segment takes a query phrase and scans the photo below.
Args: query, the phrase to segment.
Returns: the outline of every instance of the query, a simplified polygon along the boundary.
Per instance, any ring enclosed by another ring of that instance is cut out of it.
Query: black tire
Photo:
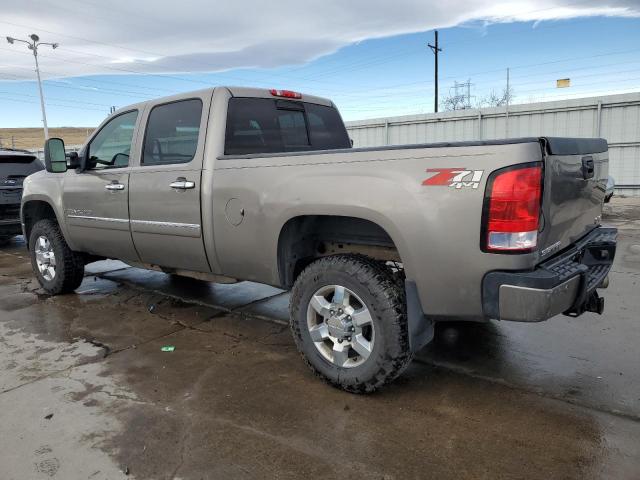
[[[82,281],[84,276],[84,259],[82,255],[70,249],[65,240],[56,221],[49,219],[44,219],[36,222],[31,231],[29,241],[29,250],[31,262],[34,273],[43,289],[49,294],[54,295],[69,293],[78,288]],[[51,280],[47,280],[41,273],[38,268],[36,261],[35,246],[37,239],[43,235],[50,243],[56,260],[55,275]]]
[[[290,303],[290,324],[296,345],[309,367],[320,377],[337,387],[352,393],[369,393],[374,391],[398,377],[410,363],[412,356],[409,346],[407,323],[405,291],[394,278],[391,272],[382,264],[364,256],[356,255],[336,255],[322,258],[309,265],[297,278],[292,291]],[[340,367],[325,358],[318,349],[311,338],[307,322],[307,311],[311,298],[318,290],[328,285],[341,285],[355,293],[369,309],[375,331],[375,341],[368,358],[362,364],[348,368]]]
[[[4,246],[10,243],[10,242],[13,237],[14,236],[0,236],[0,246]]]

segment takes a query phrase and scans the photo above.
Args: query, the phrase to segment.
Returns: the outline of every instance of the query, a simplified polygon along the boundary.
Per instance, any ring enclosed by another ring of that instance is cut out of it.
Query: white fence
[[[619,194],[640,195],[640,93],[625,94],[510,106],[508,110],[504,107],[393,117],[347,122],[347,127],[355,147],[507,138],[537,136],[602,137],[608,139],[610,155],[610,174],[615,178]]]
[[[42,161],[44,161],[44,150],[42,149],[29,149],[27,150],[36,155],[36,157]],[[68,146],[65,146],[65,151],[66,153],[75,152],[79,151],[82,147],[82,145],[72,145]]]

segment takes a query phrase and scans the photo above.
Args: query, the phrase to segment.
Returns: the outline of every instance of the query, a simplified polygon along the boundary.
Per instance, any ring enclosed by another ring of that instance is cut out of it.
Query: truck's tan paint
[[[131,164],[125,169],[129,177],[129,229],[139,257],[134,261],[279,285],[278,240],[283,226],[292,218],[308,215],[348,216],[368,220],[384,229],[397,247],[408,279],[416,282],[423,310],[435,318],[483,319],[481,288],[483,276],[490,270],[521,270],[533,268],[541,259],[540,252],[518,255],[499,255],[482,252],[480,248],[481,217],[486,180],[491,171],[510,165],[544,160],[540,144],[536,141],[509,144],[363,149],[279,155],[224,156],[224,142],[228,100],[233,96],[272,98],[266,90],[220,87],[135,105],[141,111],[144,125],[151,105],[195,97],[201,98],[204,104],[198,153],[190,164],[150,167],[140,166],[143,131],[137,132]],[[75,233],[61,194],[69,184],[92,174],[69,171],[62,175],[43,173],[32,176],[25,184],[23,202],[43,198],[53,206],[69,245],[75,249],[86,250],[85,239]],[[457,189],[446,186],[422,186],[429,168],[459,167],[483,172],[478,186]],[[181,197],[184,192],[163,191],[163,184],[179,175],[198,181],[198,188]],[[185,211],[183,219],[166,215],[167,205],[173,201],[188,201],[200,218]],[[197,224],[188,234],[175,230],[135,222],[161,221]],[[304,95],[302,101],[333,105],[329,100]],[[565,235],[559,240],[564,248],[572,240]],[[137,190],[139,182],[149,182],[141,192]],[[115,256],[104,250],[91,253]]]

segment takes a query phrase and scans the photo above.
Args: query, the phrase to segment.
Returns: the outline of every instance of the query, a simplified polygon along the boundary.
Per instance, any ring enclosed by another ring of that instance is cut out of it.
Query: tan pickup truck
[[[526,138],[456,143],[353,148],[337,109],[330,100],[283,90],[218,87],[128,106],[106,119],[79,153],[66,155],[61,139],[49,139],[45,151],[46,171],[29,176],[24,184],[21,219],[35,274],[44,289],[51,294],[69,293],[80,285],[86,263],[105,258],[120,259],[132,265],[219,282],[251,280],[292,290],[290,306],[291,326],[296,344],[311,368],[331,383],[352,392],[370,392],[397,377],[409,363],[413,353],[433,339],[434,323],[451,320],[486,321],[490,319],[537,322],[561,313],[575,316],[587,311],[601,313],[604,303],[595,290],[606,285],[616,246],[616,230],[600,226],[608,169],[608,146],[603,139]]]

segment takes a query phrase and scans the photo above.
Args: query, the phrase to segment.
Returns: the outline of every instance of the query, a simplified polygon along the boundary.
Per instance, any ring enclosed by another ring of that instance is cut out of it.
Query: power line
[[[95,108],[85,107],[78,107],[66,105],[57,104],[53,103],[48,103],[48,105],[60,107],[65,108],[81,110],[92,110],[104,112],[104,110]],[[22,103],[34,104],[38,104],[40,102],[34,101],[24,100],[8,98],[0,97],[0,100],[15,102]]]
[[[512,67],[514,69],[524,69],[552,64],[563,63],[569,62],[575,60],[592,59],[595,57],[599,57],[636,52],[640,49],[630,49],[612,52],[604,52],[600,54],[578,57],[572,57],[537,63]],[[191,79],[187,79],[174,75],[156,74],[130,69],[114,68],[105,67],[112,70],[146,76],[153,76],[161,78],[178,79],[178,80],[195,82],[203,84],[210,85],[210,82],[198,81]],[[385,63],[386,60],[393,61],[399,57],[395,54],[393,57],[387,56],[378,57],[377,60],[368,59],[364,60],[360,60],[351,64],[353,69],[358,69],[366,66]],[[111,92],[125,95],[127,92],[136,98],[151,95],[146,93],[134,92],[123,90],[109,89],[101,89],[97,93],[103,92],[107,93]],[[371,96],[371,90],[365,93],[361,89],[357,92],[345,92],[332,94],[335,97],[346,97]],[[377,90],[389,90],[394,88],[412,85],[423,85],[429,83],[424,81],[411,82],[388,86],[381,86]],[[94,56],[98,58],[113,59],[107,56],[82,52],[65,48],[64,50],[72,53],[76,53],[81,55]],[[481,75],[505,71],[502,67],[501,69],[490,70],[482,72],[471,73],[470,76]],[[64,61],[71,63],[82,64],[92,66],[97,66],[91,63],[81,62],[62,58],[57,58],[57,60]],[[401,94],[398,91],[377,95],[377,97],[393,97],[395,98]],[[81,88],[64,85],[55,85],[49,85],[61,88],[70,88],[78,90],[85,90]],[[121,47],[117,45],[112,45],[102,42],[96,42],[89,40],[89,42],[101,44],[109,46]],[[93,82],[106,83],[104,84],[112,83],[116,84],[119,82],[114,82],[93,80]],[[305,81],[314,81],[327,84],[331,83],[321,80],[316,80],[308,79]],[[542,73],[538,74],[533,74],[530,76],[536,76],[545,75],[551,73]],[[539,82],[526,82],[518,85],[534,84]],[[413,55],[413,52],[405,52],[405,55]],[[130,85],[134,88],[146,88],[137,86]],[[328,70],[330,75],[332,71],[339,70],[334,68],[334,70]],[[287,75],[278,75],[284,77],[291,78]],[[168,92],[174,90],[162,89]],[[455,78],[454,76],[441,78]],[[102,64],[96,67],[103,68]],[[526,75],[523,75],[515,78],[521,78]],[[0,21],[0,23],[10,23],[8,22]],[[52,79],[46,82],[54,82]],[[84,81],[91,81],[88,78]],[[225,75],[225,73],[220,73],[220,75]],[[408,95],[413,95],[413,93],[408,93]],[[537,90],[528,90],[532,92]],[[616,65],[614,64],[606,64],[609,65]],[[407,93],[402,94],[407,96]],[[304,78],[299,80],[305,80]]]
[[[72,102],[76,104],[91,105],[96,106],[109,107],[109,105],[90,102],[86,102],[82,101],[65,99],[53,97],[47,97],[50,99],[55,101],[66,102]],[[10,92],[4,91],[0,91],[0,95],[12,95],[26,97],[37,98],[38,96],[36,95],[20,93]]]
[[[154,76],[160,78],[166,78],[199,83],[209,85],[211,83],[173,75],[159,74],[155,74],[137,70],[111,67],[82,62],[76,60],[64,59],[64,61],[117,71],[136,74]],[[571,57],[548,62],[544,62],[532,64],[515,66],[513,69],[526,68],[579,59],[588,59],[599,56],[616,55],[625,53],[636,52],[640,49],[630,49],[614,52],[605,52],[599,55],[592,55],[584,57]],[[83,39],[90,42],[117,48],[124,48],[145,53],[152,54],[156,56],[165,56],[155,53],[106,43]],[[72,50],[66,48],[64,50],[83,55],[113,60],[113,58],[102,55]],[[467,75],[473,76],[504,71],[504,68],[500,68],[481,72],[475,72]],[[324,83],[329,85],[329,82],[317,79],[319,76],[314,79],[308,78],[294,78],[294,80],[300,80]],[[398,84],[396,86],[425,83],[421,81]],[[284,77],[291,79],[291,75],[280,75],[271,73],[272,75]],[[263,82],[263,80],[250,80],[257,83]],[[241,80],[246,81],[246,78],[238,77],[234,77]],[[365,65],[373,65],[377,62],[370,62]],[[0,23],[12,24],[10,22],[0,21]],[[81,39],[81,37],[76,37],[68,36],[71,38]],[[442,78],[455,78],[454,76],[450,76]],[[548,9],[534,10],[534,12]],[[219,75],[228,75],[223,72]],[[577,1],[575,4],[582,3]],[[356,68],[361,68],[357,65]],[[396,56],[390,60],[395,59]],[[379,88],[386,88],[382,86]]]

